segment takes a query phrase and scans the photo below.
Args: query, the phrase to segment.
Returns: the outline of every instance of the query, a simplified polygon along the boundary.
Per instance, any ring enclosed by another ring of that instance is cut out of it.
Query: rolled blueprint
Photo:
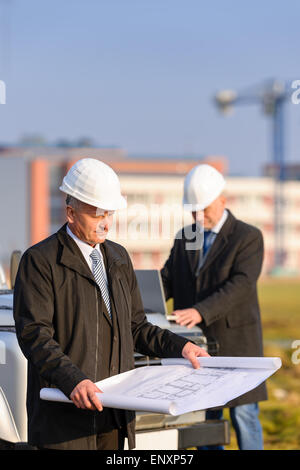
[[[253,389],[273,374],[281,367],[281,358],[251,358],[229,357],[199,357],[200,369],[194,369],[186,359],[169,359],[161,361],[166,365],[141,367],[106,379],[96,383],[101,392],[98,396],[104,407],[108,407],[140,411],[147,411],[174,415],[221,406],[243,394]],[[45,388],[40,391],[40,399],[72,403],[59,389]]]

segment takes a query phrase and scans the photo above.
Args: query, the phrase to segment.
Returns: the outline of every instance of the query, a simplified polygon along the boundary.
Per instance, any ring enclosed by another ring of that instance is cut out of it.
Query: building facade
[[[0,231],[0,263],[8,264],[8,254],[15,249],[24,250],[57,230],[65,221],[65,196],[59,189],[63,177],[76,160],[87,156],[97,158],[109,164],[119,174],[123,193],[127,198],[128,208],[116,213],[110,238],[124,245],[129,250],[135,269],[160,269],[168,257],[174,238],[181,227],[192,223],[191,214],[183,210],[182,203],[184,175],[192,168],[201,162],[209,163],[225,174],[227,181],[226,192],[228,207],[235,216],[260,228],[263,233],[265,244],[265,256],[262,274],[266,275],[274,269],[275,251],[274,214],[274,181],[271,177],[257,178],[227,177],[227,161],[222,157],[207,157],[200,160],[190,159],[131,159],[120,149],[22,149],[18,148],[0,152],[1,210],[5,220]],[[286,181],[283,188],[284,258],[283,262],[285,270],[292,275],[300,275],[300,181]]]
[[[182,206],[183,182],[184,176],[171,175],[167,176],[154,176],[141,175],[137,178],[131,175],[127,176],[121,176],[122,187],[128,199],[129,208],[135,207],[136,211],[129,211],[129,217],[136,217],[136,223],[140,222],[140,234],[134,232],[135,225],[130,227],[132,231],[127,234],[127,239],[121,240],[130,252],[136,266],[140,268],[159,268],[168,257],[175,235],[182,226],[191,222],[190,213],[184,213]],[[263,269],[263,274],[266,275],[274,271],[275,265],[274,202],[274,181],[270,178],[247,178],[227,177],[227,182],[225,194],[227,199],[227,206],[236,217],[261,229],[264,238],[265,250]],[[282,219],[284,223],[283,238],[284,258],[282,267],[286,274],[298,276],[300,271],[300,182],[294,181],[285,182],[283,190],[284,202]],[[155,231],[155,237],[151,236],[155,219],[156,210],[159,214],[159,229]],[[156,237],[160,232],[160,239]]]

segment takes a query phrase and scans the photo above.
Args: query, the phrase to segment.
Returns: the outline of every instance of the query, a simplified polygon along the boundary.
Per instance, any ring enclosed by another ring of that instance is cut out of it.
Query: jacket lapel
[[[91,280],[96,283],[95,279],[80,250],[72,238],[66,233],[66,223],[57,233],[58,238],[62,246],[62,250],[60,256],[60,262],[67,267],[77,272],[81,275]],[[118,279],[118,273],[117,266],[124,264],[124,260],[122,258],[109,241],[105,241],[102,245],[104,250],[107,263],[107,273],[109,285],[109,289],[111,290],[111,301],[114,302],[114,284]],[[108,313],[106,313],[107,320],[111,323]]]
[[[77,272],[81,275],[96,282],[80,250],[73,239],[67,234],[66,229],[66,224],[57,232],[57,236],[62,246],[62,250],[60,254],[60,262],[67,267]]]
[[[202,247],[200,248],[196,247],[196,237],[192,239],[187,240],[186,236],[183,236],[182,243],[183,241],[183,249],[185,253],[185,255],[187,259],[187,263],[192,274],[194,275],[196,271],[198,265],[200,254]],[[196,224],[192,224],[191,226],[188,226],[188,231],[191,233],[195,233],[196,229]]]
[[[212,264],[215,259],[223,250],[228,242],[228,241],[227,237],[223,234],[221,233],[222,229],[217,236],[210,250],[209,250],[205,259],[203,265],[200,270],[200,272],[205,270]]]
[[[233,231],[235,223],[235,218],[228,209],[228,215],[227,219],[224,224],[217,236],[210,250],[208,251],[207,256],[201,269],[200,273],[204,271],[209,268],[209,267],[220,254],[224,249],[228,242],[228,238],[231,232]]]
[[[121,277],[122,277],[121,273],[119,269],[120,266],[126,264],[124,259],[115,248],[113,243],[108,240],[102,244],[103,249],[105,253],[107,264],[107,273],[109,286],[111,294],[110,298],[115,312],[115,321],[116,321],[120,331],[122,330],[121,326],[124,321],[124,316],[120,313],[124,311],[124,302],[126,302],[125,296],[125,292],[120,291],[120,285],[122,285]]]
[[[115,249],[112,243],[108,240],[101,244],[101,248],[103,251],[104,258],[106,259],[106,270],[108,281],[109,288],[110,292],[110,299],[112,308],[116,312],[115,318],[118,323],[119,321],[119,315],[116,313],[121,311],[118,307],[117,302],[119,299],[119,295],[117,295],[117,290],[116,283],[120,277],[119,274],[118,267],[125,262]]]
[[[73,239],[67,234],[66,229],[66,223],[57,233],[58,238],[61,243],[62,247],[62,251],[60,255],[60,262],[66,266],[74,270],[83,276],[95,281],[94,277],[82,254],[80,250]],[[115,264],[116,265],[124,264],[124,260],[115,249],[110,241],[105,241],[102,245],[105,252],[107,263],[107,272],[114,268]]]
[[[108,273],[115,270],[113,269],[123,264],[125,264],[125,262],[123,258],[118,252],[115,248],[113,243],[111,241],[107,240],[102,244],[102,246],[104,250],[107,262],[107,269]]]

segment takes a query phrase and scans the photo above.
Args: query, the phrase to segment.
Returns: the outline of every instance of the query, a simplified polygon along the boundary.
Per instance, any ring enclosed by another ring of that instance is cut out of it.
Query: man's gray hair
[[[82,204],[81,201],[72,196],[68,194],[67,195],[66,200],[66,204],[67,206],[71,206],[74,209],[78,209],[81,205]]]

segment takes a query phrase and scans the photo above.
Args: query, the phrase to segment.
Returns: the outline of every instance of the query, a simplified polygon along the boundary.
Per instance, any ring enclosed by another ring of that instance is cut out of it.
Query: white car
[[[2,290],[0,293],[0,417],[0,448],[8,448],[12,447],[16,444],[27,443],[26,393],[27,373],[27,362],[18,344],[15,332],[15,328],[13,316],[13,296],[12,291]]]

